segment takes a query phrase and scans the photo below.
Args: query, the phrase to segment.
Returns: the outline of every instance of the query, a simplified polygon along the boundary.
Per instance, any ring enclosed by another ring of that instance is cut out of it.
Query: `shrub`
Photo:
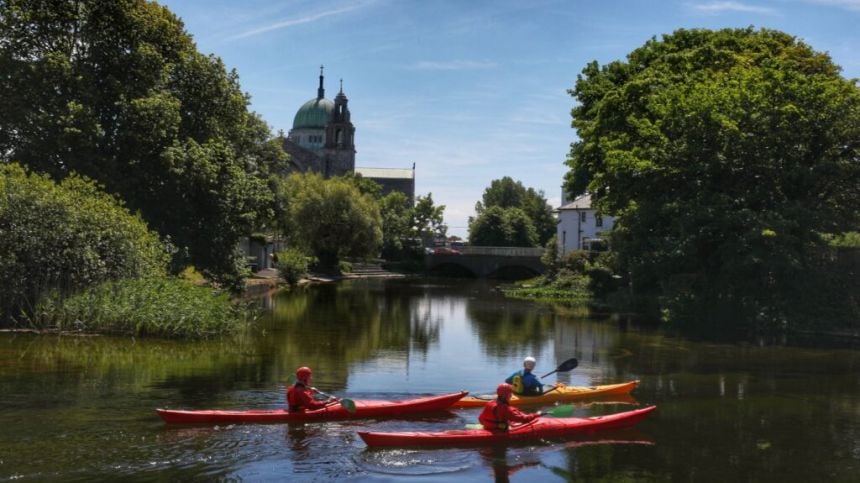
[[[56,293],[43,299],[34,310],[29,322],[35,327],[111,334],[173,338],[206,338],[232,332],[251,316],[247,308],[233,304],[227,293],[206,287],[197,286],[182,278],[160,278],[128,279],[105,282],[70,297],[63,297]]]
[[[301,250],[294,248],[289,248],[276,253],[275,260],[276,258],[275,267],[289,284],[294,285],[304,276],[308,273],[308,269],[310,264],[314,259],[305,255]]]
[[[16,164],[0,164],[0,322],[26,315],[44,294],[54,292],[63,296],[109,279],[165,275],[169,254],[159,239],[139,217],[128,212],[119,200],[106,194],[92,181],[73,175],[58,184],[44,176],[30,173]]]

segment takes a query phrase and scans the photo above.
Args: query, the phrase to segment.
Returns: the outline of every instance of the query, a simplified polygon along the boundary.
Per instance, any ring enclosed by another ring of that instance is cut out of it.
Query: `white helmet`
[[[536,363],[536,359],[533,357],[529,356],[524,359],[523,363],[524,367],[530,370],[534,370]]]

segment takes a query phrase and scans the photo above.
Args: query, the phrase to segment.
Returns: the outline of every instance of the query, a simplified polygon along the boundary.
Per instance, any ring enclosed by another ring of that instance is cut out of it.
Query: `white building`
[[[570,203],[564,204],[558,209],[559,221],[557,227],[557,234],[562,255],[572,250],[590,250],[599,243],[603,244],[607,241],[601,236],[612,228],[614,219],[610,216],[600,216],[591,205],[591,197],[588,193],[578,197]]]

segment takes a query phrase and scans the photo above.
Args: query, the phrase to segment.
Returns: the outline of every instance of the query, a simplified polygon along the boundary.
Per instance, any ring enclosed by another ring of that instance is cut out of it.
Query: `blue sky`
[[[420,195],[432,192],[435,203],[445,205],[449,233],[466,237],[468,218],[492,179],[509,176],[544,192],[552,205],[558,207],[567,151],[576,137],[569,121],[574,101],[567,93],[585,64],[595,59],[602,64],[623,58],[650,38],[682,28],[764,27],[782,30],[803,40],[817,50],[829,52],[848,78],[860,77],[860,0],[686,1],[598,1],[522,0],[509,1],[427,0],[288,0],[282,1],[170,0],[161,2],[182,18],[200,51],[221,57],[228,67],[237,69],[243,90],[250,94],[252,106],[274,130],[289,131],[297,108],[316,95],[320,63],[325,65],[327,98],[335,97],[341,77],[356,129],[357,166],[407,168],[416,162],[416,190]]]

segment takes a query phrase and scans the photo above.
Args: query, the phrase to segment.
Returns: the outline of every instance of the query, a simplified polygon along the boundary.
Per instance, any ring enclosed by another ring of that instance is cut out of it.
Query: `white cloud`
[[[455,60],[449,61],[420,61],[410,66],[409,68],[415,70],[464,70],[487,69],[495,68],[499,65],[493,62],[485,61]]]
[[[345,7],[309,14],[304,16],[280,20],[273,23],[253,28],[244,32],[226,38],[225,40],[236,40],[245,38],[276,30],[282,29],[298,25],[315,22],[324,18],[339,15],[369,5],[370,2],[359,2]]]
[[[758,6],[732,1],[719,1],[699,4],[690,4],[687,6],[700,13],[710,15],[715,15],[727,12],[741,12],[748,13],[771,14],[777,13],[773,8]]]

